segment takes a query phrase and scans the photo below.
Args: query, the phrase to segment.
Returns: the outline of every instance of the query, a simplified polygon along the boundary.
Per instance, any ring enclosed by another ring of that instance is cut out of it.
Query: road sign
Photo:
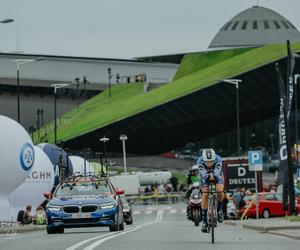
[[[262,151],[248,151],[249,170],[250,171],[262,171],[263,169],[263,155]]]

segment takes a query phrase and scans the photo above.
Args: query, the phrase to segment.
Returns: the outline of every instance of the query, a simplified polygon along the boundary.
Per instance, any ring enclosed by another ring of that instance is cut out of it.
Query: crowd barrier
[[[131,201],[133,201],[135,205],[147,205],[168,204],[168,205],[172,204],[176,204],[181,203],[185,201],[186,193],[181,192],[177,192],[175,193],[155,194],[146,194],[130,195],[126,195],[126,198]]]

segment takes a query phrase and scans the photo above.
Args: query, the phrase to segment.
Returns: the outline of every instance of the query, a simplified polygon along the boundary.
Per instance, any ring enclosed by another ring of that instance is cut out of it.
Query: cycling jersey
[[[203,160],[202,156],[198,158],[197,163],[199,166],[200,171],[199,172],[200,178],[201,182],[200,180],[201,187],[205,187],[209,186],[210,173],[213,173],[214,176],[217,184],[224,184],[223,178],[222,165],[222,160],[220,156],[218,155],[216,155],[213,166],[210,168],[208,168],[205,164],[204,160]]]

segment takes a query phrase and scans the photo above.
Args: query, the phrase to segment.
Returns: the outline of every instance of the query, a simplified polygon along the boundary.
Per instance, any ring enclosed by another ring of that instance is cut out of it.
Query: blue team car
[[[108,177],[82,176],[83,175],[73,177],[59,184],[53,193],[46,192],[44,195],[48,200],[46,207],[47,234],[64,233],[64,228],[87,227],[109,227],[110,231],[124,230],[124,225],[123,206],[122,201],[119,196],[125,192],[121,189],[115,189]]]

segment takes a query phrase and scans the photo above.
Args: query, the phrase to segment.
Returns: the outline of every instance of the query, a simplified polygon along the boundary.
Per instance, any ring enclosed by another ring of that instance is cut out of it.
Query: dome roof
[[[223,48],[244,47],[263,46],[261,45],[272,44],[285,43],[288,39],[292,42],[300,42],[300,33],[294,25],[285,18],[272,10],[258,6],[253,6],[253,7],[245,10],[235,16],[222,27],[211,42],[208,48],[210,49]]]

